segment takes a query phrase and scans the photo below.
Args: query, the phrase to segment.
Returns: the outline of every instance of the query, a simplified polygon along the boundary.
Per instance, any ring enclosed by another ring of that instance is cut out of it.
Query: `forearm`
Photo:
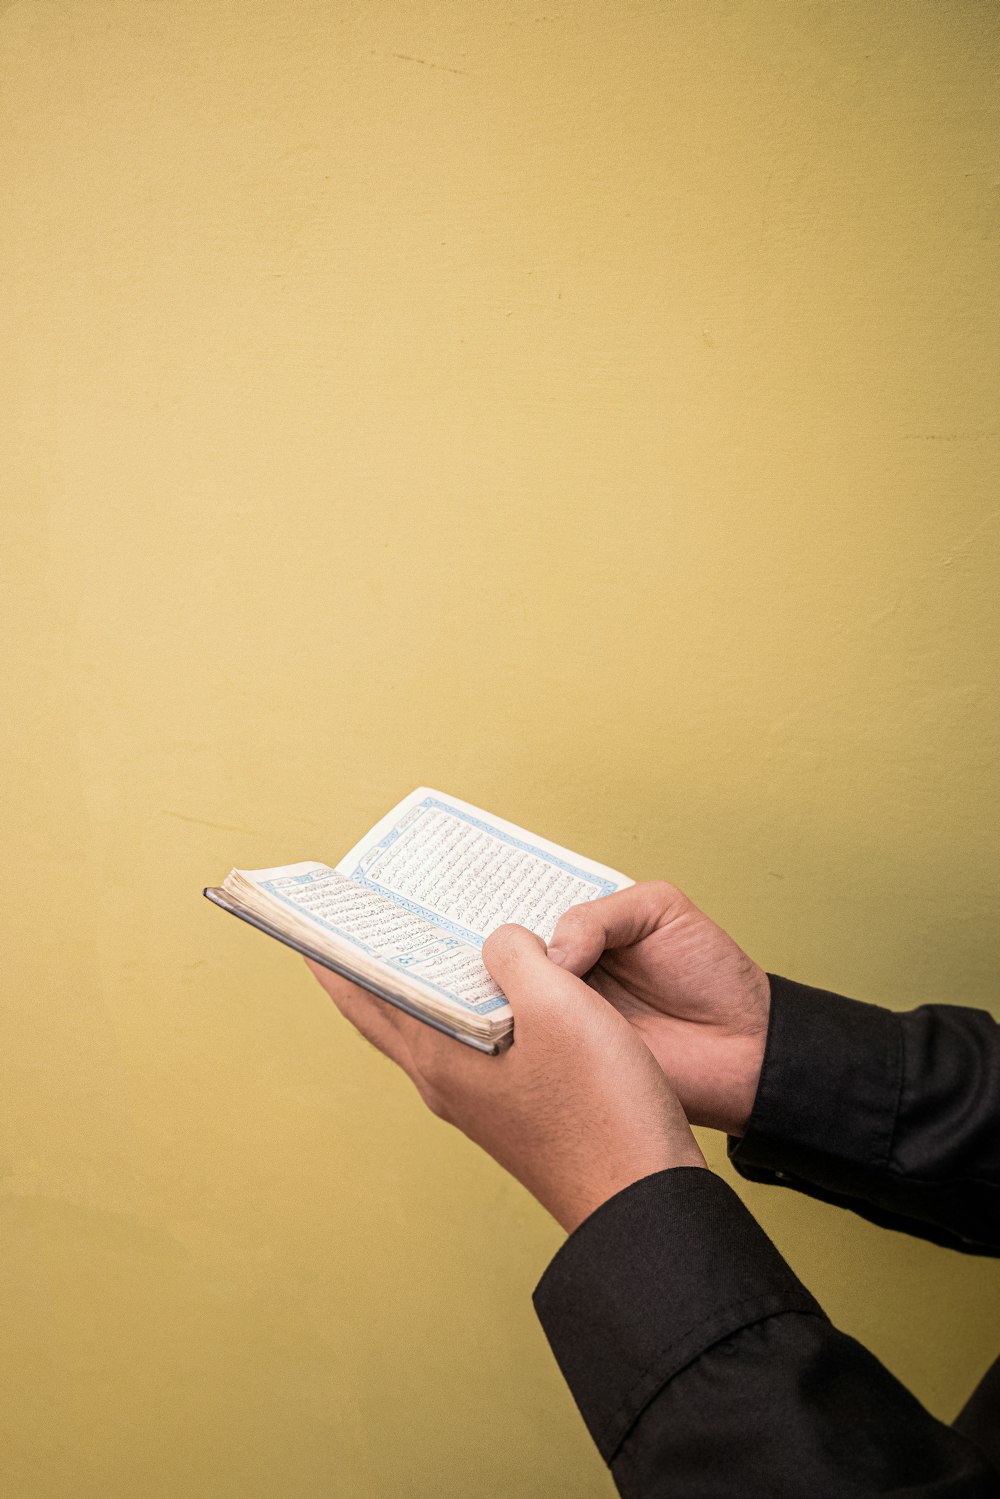
[[[722,1499],[738,1493],[746,1499],[835,1499],[904,1490],[916,1498],[997,1499],[998,1480],[975,1445],[933,1419],[866,1350],[836,1330],[729,1187],[708,1171],[666,1171],[634,1185],[604,1205],[563,1246],[535,1291],[536,1310],[589,1429],[625,1499],[671,1499],[687,1493]]]
[[[747,1326],[708,1350],[671,1380],[648,1406],[610,1463],[622,1499],[671,1499],[696,1492],[701,1499],[799,1499],[834,1499],[904,1493],[911,1499],[998,1499],[1000,1478],[976,1445],[934,1418],[867,1350],[819,1317],[786,1312]]]
[[[772,1002],[764,1059],[752,1112],[742,1139],[729,1141],[734,1167],[747,1178],[791,1187],[852,1208],[866,1217],[940,1241],[985,1252],[1000,1251],[1000,1028],[984,1013],[952,1007],[928,1007],[903,1015],[771,976]]]

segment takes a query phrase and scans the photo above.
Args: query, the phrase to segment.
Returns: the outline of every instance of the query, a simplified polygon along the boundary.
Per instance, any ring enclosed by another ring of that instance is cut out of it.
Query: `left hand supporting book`
[[[496,1054],[513,1040],[513,1012],[481,961],[484,939],[499,926],[514,921],[548,939],[564,910],[632,884],[626,876],[452,797],[420,787],[385,815],[334,868],[314,861],[252,871],[233,869],[222,883],[203,892],[212,902],[430,1025],[479,1050]]]

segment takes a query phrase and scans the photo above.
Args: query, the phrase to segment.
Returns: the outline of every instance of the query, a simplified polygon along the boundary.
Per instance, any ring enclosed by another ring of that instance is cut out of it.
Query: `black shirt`
[[[582,1414],[625,1499],[698,1499],[905,1495],[912,1499],[1000,1496],[1000,1360],[989,1370],[952,1428],[936,1419],[861,1345],[836,1329],[732,1190],[708,1169],[671,1169],[638,1181],[600,1207],[565,1241],[535,1291],[535,1308]],[[764,1061],[752,1115],[742,1140],[730,1140],[730,1159],[743,1177],[792,1188],[851,1209],[869,1219],[970,1253],[1000,1255],[1000,1027],[984,1012],[937,1005],[899,1014],[771,976],[772,1003]]]

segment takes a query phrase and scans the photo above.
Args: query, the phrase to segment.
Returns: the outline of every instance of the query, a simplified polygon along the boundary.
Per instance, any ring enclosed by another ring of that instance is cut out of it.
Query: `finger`
[[[409,1073],[410,1061],[408,1048],[395,1019],[397,1013],[387,1003],[332,971],[306,958],[307,966],[342,1014],[370,1043]]]
[[[545,944],[540,937],[520,926],[511,924],[497,929],[487,940],[483,948],[483,960],[491,975],[503,991],[516,1016],[560,1001],[573,1000],[575,1004],[592,1004],[596,998],[595,994],[575,976],[560,969],[548,961]]]
[[[548,947],[549,960],[577,975],[582,975],[594,966],[606,949],[630,946],[648,936],[664,918],[677,914],[690,904],[682,892],[665,881],[641,882],[607,896],[570,908],[558,921]]]

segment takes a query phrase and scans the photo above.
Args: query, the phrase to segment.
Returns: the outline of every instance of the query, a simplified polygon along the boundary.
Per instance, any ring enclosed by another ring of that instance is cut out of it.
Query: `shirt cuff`
[[[606,1462],[610,1463],[636,1421],[666,1383],[706,1350],[746,1326],[784,1312],[825,1315],[730,1187],[706,1168],[678,1167],[644,1178],[612,1197],[578,1227],[557,1253],[534,1292],[534,1304],[552,1350],[592,1436]]]
[[[729,1156],[736,1170],[748,1179],[795,1183],[796,1177],[836,1192],[857,1184],[859,1170],[884,1170],[892,1148],[902,1079],[902,1041],[899,1017],[885,1009],[770,975],[771,1009],[764,1057],[755,1102],[742,1140],[729,1139]]]

